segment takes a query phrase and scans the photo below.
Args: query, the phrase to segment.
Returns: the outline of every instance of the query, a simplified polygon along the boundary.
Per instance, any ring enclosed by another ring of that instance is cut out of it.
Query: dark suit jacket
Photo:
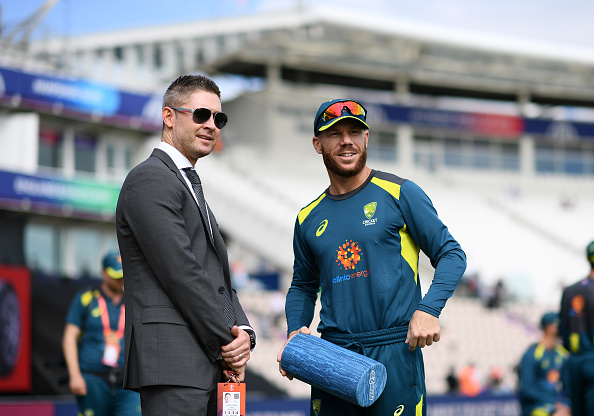
[[[174,385],[209,388],[221,367],[215,362],[221,358],[220,347],[234,340],[224,319],[224,299],[225,283],[231,288],[227,251],[213,215],[209,210],[212,225],[215,245],[211,243],[205,221],[183,177],[170,157],[163,150],[155,149],[150,157],[129,173],[121,189],[116,212],[117,237],[122,258],[125,283],[126,324],[125,329],[125,372],[124,387],[135,390],[148,385]],[[236,293],[232,291],[237,325],[250,325],[239,303]]]

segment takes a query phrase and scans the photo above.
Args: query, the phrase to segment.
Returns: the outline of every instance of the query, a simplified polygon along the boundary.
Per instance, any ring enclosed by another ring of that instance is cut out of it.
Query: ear
[[[314,136],[312,140],[312,143],[315,149],[318,154],[322,154],[322,147],[319,138],[316,136]]]
[[[365,149],[367,149],[368,142],[369,136],[369,130],[365,130],[364,133],[364,137]]]
[[[175,111],[168,107],[164,107],[162,110],[162,118],[164,123],[167,127],[172,128],[173,124],[174,112]]]

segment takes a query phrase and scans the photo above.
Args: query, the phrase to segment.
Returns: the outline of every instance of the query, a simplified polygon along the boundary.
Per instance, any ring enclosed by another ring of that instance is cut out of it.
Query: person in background
[[[481,394],[483,390],[483,384],[482,379],[475,366],[473,362],[461,368],[458,378],[459,382],[459,391],[462,396],[469,397],[475,397]]]
[[[499,279],[496,284],[492,290],[492,293],[487,301],[486,307],[494,309],[498,308],[502,306],[507,297],[507,291],[503,280]]]
[[[392,174],[371,169],[366,163],[369,128],[366,120],[367,112],[360,103],[346,98],[323,102],[315,116],[313,145],[317,153],[321,153],[331,185],[311,203],[298,213],[294,231],[294,272],[285,307],[288,327],[288,341],[299,332],[309,334],[316,301],[321,288],[320,331],[323,339],[344,347],[348,346],[385,365],[387,370],[387,382],[383,394],[368,408],[362,408],[312,387],[312,407],[318,416],[381,415],[426,415],[425,374],[421,349],[440,340],[439,316],[447,301],[452,295],[466,267],[466,255],[440,219],[428,196],[415,183]],[[426,294],[422,296],[418,265],[420,249],[427,254],[435,271],[433,281]],[[282,349],[277,356],[281,375],[287,375],[280,365],[282,357]]]
[[[540,325],[542,332],[542,336],[539,342],[531,345],[524,353],[519,366],[519,396],[523,416],[570,416],[571,412],[569,400],[566,396],[563,386],[563,378],[564,365],[568,356],[568,352],[560,343],[558,328],[559,322],[559,314],[549,311],[542,316]]]
[[[455,371],[454,367],[450,367],[450,369],[447,375],[446,374],[447,393],[453,395],[458,394],[459,392],[459,383],[457,375]]]
[[[503,367],[499,366],[494,366],[491,370],[487,384],[485,393],[492,395],[500,395],[511,394],[513,391],[513,389],[505,383],[505,372]]]
[[[124,334],[125,309],[123,298],[124,283],[121,259],[119,251],[113,250],[104,255],[102,262],[102,283],[98,289],[80,291],[72,301],[66,316],[66,324],[63,337],[63,351],[69,375],[69,387],[75,395],[81,415],[108,416],[137,416],[141,414],[139,393],[123,390]]]
[[[572,415],[577,416],[594,416],[594,240],[586,248],[586,256],[590,266],[590,272],[585,278],[564,289],[561,301],[560,326],[560,333],[565,347],[571,354],[567,362],[570,384],[569,388],[572,407]]]

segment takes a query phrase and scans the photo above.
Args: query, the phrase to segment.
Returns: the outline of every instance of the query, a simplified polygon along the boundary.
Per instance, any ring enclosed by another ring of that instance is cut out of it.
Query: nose
[[[353,142],[353,141],[349,133],[347,132],[346,132],[342,134],[341,139],[341,143],[344,144],[352,144]]]

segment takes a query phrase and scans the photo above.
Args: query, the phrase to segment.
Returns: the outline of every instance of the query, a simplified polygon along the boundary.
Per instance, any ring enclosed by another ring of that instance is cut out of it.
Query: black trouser
[[[203,390],[197,388],[180,386],[159,386],[148,386],[140,388],[141,407],[143,416],[195,416],[199,415],[212,416],[216,416],[217,410],[217,391]]]
[[[208,389],[201,389],[193,387],[169,385],[165,385],[145,386],[140,388],[141,407],[143,416],[216,416],[217,412],[217,383],[222,381],[223,374],[222,371],[214,371],[214,377]]]
[[[569,366],[570,394],[572,405],[572,415],[577,416],[594,416],[594,352],[585,354],[571,355],[568,359],[567,365]]]

